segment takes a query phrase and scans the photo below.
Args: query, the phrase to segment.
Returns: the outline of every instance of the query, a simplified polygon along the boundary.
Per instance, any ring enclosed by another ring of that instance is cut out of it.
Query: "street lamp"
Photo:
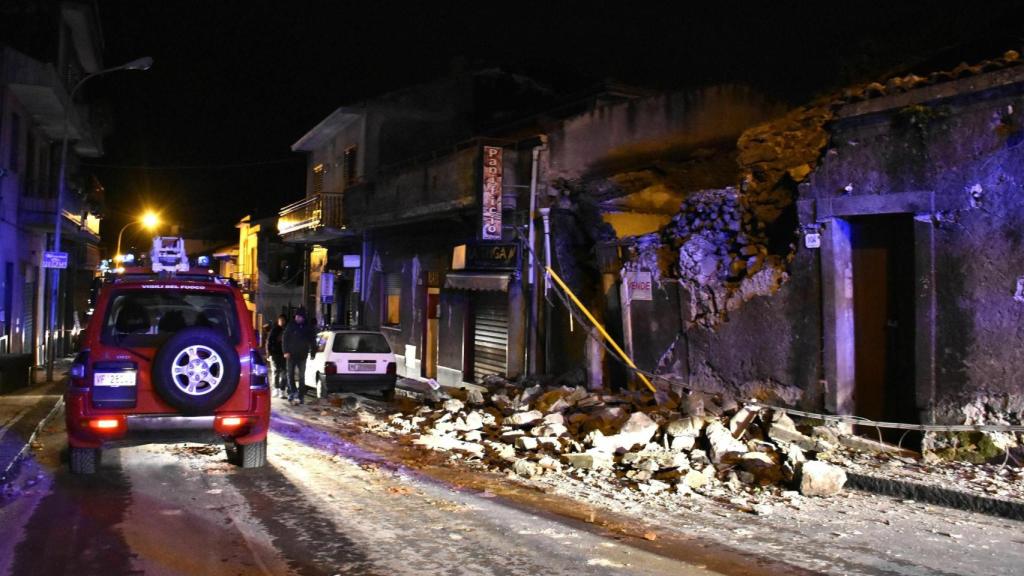
[[[89,80],[98,76],[121,70],[135,70],[144,71],[149,69],[153,63],[153,59],[147,56],[133,60],[119,66],[105,69],[86,75],[75,84],[69,95],[64,111],[61,153],[59,168],[55,216],[55,225],[53,251],[59,253],[61,249],[61,239],[63,208],[63,199],[65,194],[66,184],[65,179],[69,136],[68,132],[70,111],[76,94],[83,84]],[[53,268],[51,275],[51,292],[49,334],[47,345],[47,367],[46,374],[48,382],[53,380],[53,370],[56,352],[55,344],[57,325],[57,304],[59,292],[60,268]]]
[[[121,253],[121,244],[122,236],[126,229],[133,225],[140,224],[145,228],[149,230],[154,230],[159,226],[160,222],[159,217],[156,213],[149,211],[144,214],[140,219],[131,221],[124,225],[119,232],[115,252],[114,259],[117,263],[123,260],[123,256]]]

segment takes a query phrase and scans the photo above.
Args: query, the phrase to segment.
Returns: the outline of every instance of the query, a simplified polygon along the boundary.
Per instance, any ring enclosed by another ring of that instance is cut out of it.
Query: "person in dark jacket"
[[[287,323],[287,316],[282,314],[277,317],[276,322],[267,334],[265,351],[268,358],[270,359],[273,372],[272,376],[274,385],[273,397],[278,398],[284,398],[286,394],[286,359],[284,354],[283,341],[283,335],[285,327]]]
[[[300,307],[295,313],[293,319],[284,329],[282,338],[283,352],[286,362],[287,383],[290,403],[303,404],[305,370],[307,359],[312,356],[315,351],[315,332],[312,326],[306,322],[306,314],[305,309]]]

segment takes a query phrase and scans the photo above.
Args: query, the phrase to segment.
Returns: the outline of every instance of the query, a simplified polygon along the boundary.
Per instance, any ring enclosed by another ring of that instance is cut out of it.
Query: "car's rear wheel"
[[[190,328],[176,333],[160,348],[153,361],[152,380],[155,390],[168,404],[187,415],[208,414],[228,400],[239,384],[240,364],[237,352],[231,347],[222,333],[210,328]]]
[[[265,466],[267,462],[267,441],[265,438],[258,442],[236,446],[237,455],[237,459],[235,463],[243,468],[257,468]]]
[[[100,449],[92,448],[84,448],[71,446],[69,450],[69,463],[70,471],[74,474],[86,475],[96,473],[100,459]]]

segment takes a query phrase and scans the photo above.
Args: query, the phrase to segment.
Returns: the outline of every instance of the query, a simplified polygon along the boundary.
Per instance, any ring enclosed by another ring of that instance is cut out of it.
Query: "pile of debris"
[[[650,394],[625,392],[614,395],[593,394],[581,387],[543,388],[539,385],[524,389],[509,386],[491,390],[486,395],[476,390],[463,391],[463,397],[408,406],[404,412],[392,414],[383,427],[388,432],[412,437],[414,444],[477,461],[493,469],[504,470],[529,478],[559,471],[577,475],[613,478],[643,493],[719,491],[723,488],[757,490],[797,487],[804,495],[827,496],[840,492],[846,479],[843,469],[816,458],[818,453],[830,451],[838,445],[834,433],[824,426],[802,431],[784,414],[742,406],[715,396],[693,392],[684,398],[674,397],[657,405]]]

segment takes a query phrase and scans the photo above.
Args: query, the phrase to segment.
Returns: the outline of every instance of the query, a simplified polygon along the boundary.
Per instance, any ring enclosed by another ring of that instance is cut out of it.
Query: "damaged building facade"
[[[645,161],[641,155],[585,187],[612,226],[616,207],[628,205],[630,186],[645,191],[671,190],[684,196],[669,222],[652,230],[595,243],[595,261],[618,273],[616,281],[605,283],[609,312],[617,295],[624,340],[641,368],[661,375],[659,386],[714,392],[881,420],[915,423],[1020,423],[1022,418],[1024,285],[1020,244],[1024,221],[1022,194],[1021,111],[1024,75],[1013,52],[1003,58],[926,77],[911,76],[847,90],[844,94],[795,109],[747,129],[729,145],[707,155],[734,159],[737,178],[692,186],[663,168],[635,180]],[[603,193],[610,187],[618,192],[611,201]]]
[[[903,422],[1020,422],[1024,269],[1019,252],[1022,210],[1019,196],[1021,70],[1013,53],[978,67],[857,87],[794,109],[743,86],[715,86],[670,93],[607,89],[541,115],[507,115],[500,130],[481,120],[479,78],[462,85],[450,79],[388,95],[358,108],[340,109],[295,145],[311,155],[307,198],[281,211],[282,238],[307,243],[307,269],[333,273],[327,292],[307,282],[309,306],[325,293],[349,304],[360,324],[383,329],[400,359],[400,372],[450,385],[482,381],[491,374],[511,379],[546,375],[557,382],[613,388],[631,379],[629,373],[547,287],[540,273],[531,280],[527,244],[531,193],[536,195],[532,251],[540,264],[549,264],[658,386]],[[501,232],[485,239],[485,162],[496,151],[501,154]]]
[[[1021,244],[1024,225],[1024,153],[1018,145],[1024,138],[1024,71],[1010,52],[1000,70],[962,68],[948,80],[841,106],[830,128],[831,142],[821,164],[801,190],[800,212],[803,231],[820,234],[821,248],[815,249],[820,267],[824,379],[828,382],[825,406],[834,411],[888,420],[930,423],[1020,423],[1024,412],[1024,299],[1020,296],[1024,265]]]

